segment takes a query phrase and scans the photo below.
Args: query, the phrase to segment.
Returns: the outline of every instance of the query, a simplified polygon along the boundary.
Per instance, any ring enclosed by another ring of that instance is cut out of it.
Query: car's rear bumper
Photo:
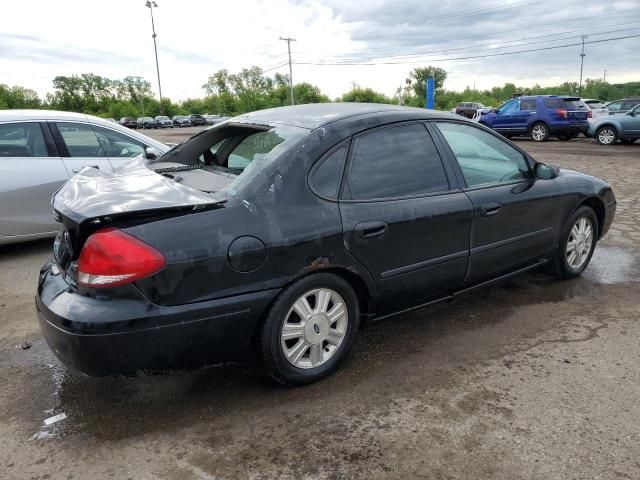
[[[567,134],[569,135],[582,133],[586,135],[588,131],[590,126],[589,122],[585,120],[584,122],[568,124],[550,124],[550,132],[553,134]]]
[[[179,306],[158,306],[141,298],[111,298],[105,295],[97,295],[93,298],[78,294],[62,279],[55,266],[49,265],[42,270],[35,300],[39,323],[47,343],[59,359],[70,368],[94,376],[134,373],[141,370],[167,370],[191,368],[223,361],[242,360],[249,351],[251,337],[263,313],[279,290],[271,290]]]

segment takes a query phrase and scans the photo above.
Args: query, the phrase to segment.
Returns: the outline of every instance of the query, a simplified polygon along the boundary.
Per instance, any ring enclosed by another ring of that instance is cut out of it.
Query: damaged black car
[[[486,128],[455,115],[399,106],[337,103],[278,108],[242,115],[211,127],[153,161],[140,159],[110,173],[87,167],[57,191],[52,202],[55,215],[63,227],[54,244],[54,256],[41,270],[36,298],[38,318],[48,344],[65,365],[90,375],[191,368],[219,362],[257,358],[274,380],[291,386],[313,382],[333,372],[347,355],[362,324],[424,307],[533,269],[544,268],[559,278],[575,277],[587,267],[596,246],[613,221],[616,203],[611,187],[601,179],[540,163],[504,138]]]

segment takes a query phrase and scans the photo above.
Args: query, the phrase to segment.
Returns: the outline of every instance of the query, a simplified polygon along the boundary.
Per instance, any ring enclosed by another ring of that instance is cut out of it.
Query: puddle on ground
[[[497,335],[505,335],[494,340],[497,349],[511,335],[528,328],[524,319],[500,330],[498,326],[521,306],[552,302],[561,302],[574,297],[593,295],[603,285],[640,281],[638,257],[631,250],[615,247],[598,247],[588,268],[580,278],[560,282],[541,272],[521,276],[447,304],[442,304],[399,317],[397,321],[390,320],[362,332],[346,365],[335,375],[323,382],[300,389],[282,389],[249,367],[238,365],[152,377],[116,378],[90,378],[70,373],[56,360],[42,341],[35,341],[32,348],[24,353],[23,366],[38,364],[48,376],[46,400],[37,404],[46,407],[30,414],[37,416],[39,421],[64,412],[68,418],[30,433],[34,440],[44,440],[84,432],[100,438],[115,439],[157,430],[175,430],[186,424],[214,420],[223,426],[268,410],[271,406],[286,403],[294,408],[298,403],[323,396],[320,392],[326,389],[336,392],[349,391],[347,387],[367,382],[368,372],[374,372],[379,378],[394,374],[408,379],[415,367],[411,362],[402,362],[406,354],[421,354],[420,361],[433,363],[434,376],[438,373],[436,358],[444,356],[452,361],[464,359],[466,350],[475,351],[470,342],[489,342]],[[486,329],[486,333],[468,333],[476,329]],[[404,344],[404,352],[398,353],[397,344]],[[433,358],[423,352],[434,349]],[[473,361],[482,357],[476,353]],[[336,402],[343,401],[338,394]]]
[[[640,274],[637,267],[638,257],[629,250],[617,247],[604,247],[598,246],[594,253],[590,264],[583,274],[586,279],[602,284],[616,284],[640,281]]]

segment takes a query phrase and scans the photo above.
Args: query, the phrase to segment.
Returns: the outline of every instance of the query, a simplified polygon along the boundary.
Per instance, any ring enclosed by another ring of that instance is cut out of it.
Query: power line
[[[451,14],[436,16],[432,16],[418,20],[397,22],[379,25],[371,30],[357,31],[360,33],[377,32],[383,30],[387,30],[394,27],[402,25],[417,25],[439,23],[445,22],[450,19],[462,18],[482,15],[487,13],[491,13],[495,10],[500,10],[509,9],[522,6],[531,3],[535,3],[532,1],[527,1],[521,0],[514,3],[501,4],[490,7],[480,7],[473,9],[459,11]],[[349,33],[358,30],[358,26],[351,29],[339,30],[330,33]]]
[[[472,59],[502,56],[525,53],[550,50],[583,45],[581,42],[554,46],[532,49],[481,55],[476,55],[461,57],[432,59],[426,60],[395,61],[387,62],[376,62],[360,63],[356,62],[350,63],[334,63],[328,62],[324,63],[312,62],[295,62],[296,64],[301,65],[332,66],[367,66],[386,65],[434,62],[440,62]],[[630,35],[590,41],[584,44],[589,44],[602,43],[624,39],[640,37],[640,34],[636,35]]]
[[[640,19],[630,22],[617,23],[591,26],[585,25],[580,29],[569,31],[565,31],[547,35],[550,36],[556,36],[564,34],[581,32],[585,30],[596,29],[620,26],[637,23]],[[460,36],[454,38],[455,41],[475,39],[487,39],[487,36],[484,32],[483,34]],[[601,19],[602,15],[592,15],[588,16],[572,18],[572,22],[577,22],[595,19]],[[492,36],[494,37],[515,32],[521,32],[522,28],[497,31],[492,32]],[[552,22],[545,22],[544,27],[561,24],[566,26],[566,20]],[[616,17],[620,15],[628,16],[628,12],[616,12],[608,15],[608,18]],[[378,52],[381,52],[381,49],[374,49],[368,48],[366,52],[370,54]],[[317,51],[312,52],[304,51],[295,51],[296,54],[317,54]],[[386,54],[381,54],[377,58],[383,58]],[[416,53],[404,55],[420,55]],[[387,47],[383,51],[388,51]],[[541,34],[540,38],[544,37]]]
[[[341,57],[335,60],[335,62],[352,62],[370,60],[374,60],[382,58],[402,58],[431,55],[437,53],[441,53],[456,52],[461,53],[467,51],[477,51],[479,46],[469,46],[425,52],[417,52],[409,54],[387,55],[381,55],[369,57]],[[498,46],[502,44],[490,44],[482,47],[486,50],[493,50],[518,47],[544,43],[562,41],[574,38],[574,34],[560,38],[541,40],[540,41],[524,43],[517,45],[510,45]],[[508,41],[502,43],[510,43],[523,42],[527,40],[536,39],[573,33],[583,33],[584,29],[557,33],[537,36],[527,37],[516,40]],[[631,28],[618,29],[593,33],[589,34],[593,36],[622,32],[632,30],[637,30],[637,27],[629,27]],[[627,22],[619,25],[624,25],[640,23],[640,20],[633,22]]]
[[[289,63],[288,61],[281,64],[273,66],[269,68],[263,69],[262,72],[264,74],[282,67],[287,65]]]

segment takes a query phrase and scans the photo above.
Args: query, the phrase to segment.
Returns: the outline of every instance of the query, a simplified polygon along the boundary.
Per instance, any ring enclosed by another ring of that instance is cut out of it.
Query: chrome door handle
[[[365,239],[375,237],[382,235],[386,232],[387,228],[387,224],[383,222],[379,221],[368,221],[366,222],[361,222],[355,226],[354,231],[357,237]]]
[[[88,166],[92,168],[100,169],[99,165],[84,165],[84,166],[77,168],[72,169],[72,172],[75,173],[79,173],[84,167]]]
[[[485,217],[492,216],[498,214],[502,206],[498,203],[493,202],[484,205],[480,207],[480,215]]]

